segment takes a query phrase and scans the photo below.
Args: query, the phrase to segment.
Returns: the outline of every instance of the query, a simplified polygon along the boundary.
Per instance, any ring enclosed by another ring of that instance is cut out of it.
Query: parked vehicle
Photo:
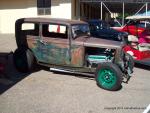
[[[16,67],[19,71],[24,72],[30,71],[33,67],[34,63],[41,65],[47,66],[51,68],[63,69],[64,70],[76,73],[83,73],[87,75],[92,74],[95,78],[98,85],[102,88],[108,90],[118,90],[121,86],[122,82],[126,80],[127,83],[130,78],[134,68],[130,66],[130,62],[129,57],[122,50],[122,46],[123,46],[120,42],[101,39],[95,38],[90,36],[90,32],[88,24],[85,22],[75,20],[59,19],[34,18],[25,18],[16,20],[16,42],[18,47],[14,54],[14,62]]]
[[[128,35],[128,33],[115,30],[111,28],[110,29],[109,23],[108,25],[105,21],[99,20],[90,20],[88,21],[90,28],[91,36],[92,36],[105,39],[117,41],[125,41],[127,39]]]
[[[128,32],[130,34],[135,36],[139,36],[147,27],[150,27],[150,23],[148,21],[136,20],[131,20],[120,30],[123,31]]]
[[[125,27],[123,27],[122,31],[125,31],[129,33],[128,41],[128,45],[124,47],[125,52],[130,53],[130,55],[132,55],[135,61],[135,62],[144,64],[149,65],[150,65],[150,46],[146,46],[150,44],[150,39],[147,38],[147,36],[150,36],[150,24],[149,22],[150,18],[148,17],[141,16],[139,17],[133,16],[133,19],[132,17],[130,18],[126,17],[129,19],[130,19],[130,20]],[[148,44],[145,44],[146,43]]]

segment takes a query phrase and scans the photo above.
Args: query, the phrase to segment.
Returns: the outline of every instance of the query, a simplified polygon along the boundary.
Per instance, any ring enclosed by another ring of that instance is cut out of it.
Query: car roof
[[[85,22],[77,20],[65,19],[51,18],[42,18],[38,17],[36,18],[21,18],[25,21],[23,22],[31,22],[44,23],[54,23],[67,25],[78,24],[88,24]],[[17,19],[20,20],[22,19]]]
[[[126,17],[126,19],[137,20],[150,20],[150,16],[140,16],[136,15],[138,16],[135,15],[134,16],[130,16]]]

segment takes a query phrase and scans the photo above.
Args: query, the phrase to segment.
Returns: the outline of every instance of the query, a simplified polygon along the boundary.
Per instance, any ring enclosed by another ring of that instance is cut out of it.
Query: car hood
[[[126,33],[124,32],[118,31],[111,28],[107,29],[103,29],[103,31],[99,30],[96,32],[100,35],[102,35],[102,33],[107,33],[105,35],[112,37],[110,36],[116,36],[116,38],[119,34],[122,35],[126,35]]]
[[[121,32],[111,29],[104,29],[102,30],[98,30],[94,32],[91,32],[91,35],[95,37],[104,39],[118,41],[122,41],[124,37],[127,37],[127,34],[125,32]]]
[[[84,42],[84,46],[89,47],[98,47],[111,48],[122,48],[123,47],[123,43],[116,41],[101,39],[93,37],[89,37],[91,38],[86,38],[88,39]]]
[[[78,37],[77,39],[72,42],[75,43],[78,45],[82,45],[86,47],[92,47],[105,48],[109,48],[112,49],[110,48],[114,49],[119,48],[121,48],[125,45],[121,42],[115,41],[103,39],[98,38],[94,37]]]

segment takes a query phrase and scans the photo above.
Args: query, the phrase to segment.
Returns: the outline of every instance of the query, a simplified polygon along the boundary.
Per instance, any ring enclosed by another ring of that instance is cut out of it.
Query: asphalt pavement
[[[128,84],[123,83],[122,88],[118,91],[107,91],[102,89],[97,86],[94,78],[86,77],[77,74],[59,73],[52,72],[47,68],[41,68],[32,73],[25,73],[25,74],[17,72],[14,67],[12,60],[10,55],[8,65],[10,66],[11,70],[8,75],[8,79],[0,79],[0,113],[142,113],[150,103],[150,72],[148,66],[139,65],[136,68],[135,66],[133,76],[130,80]],[[0,37],[0,53],[14,51],[16,47],[15,39],[12,35],[5,37]]]

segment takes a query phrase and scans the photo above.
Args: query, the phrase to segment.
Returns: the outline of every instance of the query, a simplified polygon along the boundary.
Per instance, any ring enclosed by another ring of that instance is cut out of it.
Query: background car
[[[90,21],[86,21],[89,23],[91,36],[98,37],[96,38],[101,38],[109,40],[120,41],[125,41],[127,39],[128,35],[128,33],[115,30],[111,28],[110,29],[109,23],[108,25],[105,21],[99,20],[88,20]]]
[[[150,27],[150,23],[148,21],[136,20],[131,20],[121,29],[119,30],[127,32],[130,34],[135,36],[139,36],[146,28]]]
[[[146,65],[150,65],[150,47],[146,45],[150,43],[149,42],[147,38],[147,36],[149,36],[150,35],[149,30],[150,32],[150,25],[149,20],[150,20],[148,16],[147,17],[145,16],[129,16],[131,17],[126,17],[131,20],[121,29],[119,30],[124,31],[125,31],[129,33],[128,39],[128,43],[127,44],[124,48],[124,51],[128,53],[133,57],[135,62],[138,63]],[[143,40],[147,40],[145,44],[145,41],[143,41],[144,45],[142,44],[141,39]]]

